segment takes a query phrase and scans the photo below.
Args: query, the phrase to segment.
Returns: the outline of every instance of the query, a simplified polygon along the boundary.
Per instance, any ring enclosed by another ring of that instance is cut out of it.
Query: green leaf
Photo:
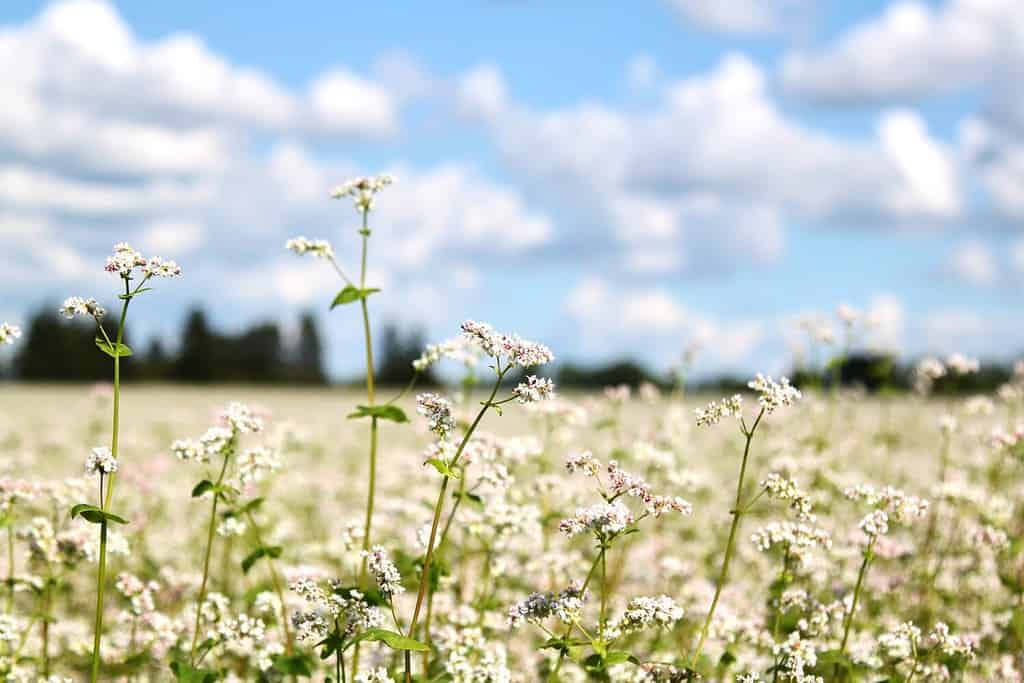
[[[392,649],[397,650],[427,652],[431,649],[426,645],[416,640],[401,635],[401,634],[383,629],[370,629],[351,639],[346,645],[346,649],[358,642],[367,641],[371,641],[382,642]]]
[[[153,288],[146,287],[134,291],[128,294],[121,294],[117,296],[121,300],[129,300],[133,298],[133,297],[152,290]]]
[[[369,288],[361,289],[352,285],[348,285],[340,291],[331,304],[331,309],[341,305],[349,304],[366,298],[374,293],[382,290],[375,288]]]
[[[273,658],[273,669],[281,673],[296,676],[311,677],[313,673],[313,663],[309,656],[305,654],[288,655],[278,655]]]
[[[215,484],[206,478],[195,485],[190,495],[194,498],[201,497],[206,493],[215,489]]]
[[[237,512],[239,516],[247,514],[255,511],[263,504],[265,499],[262,497],[258,497],[249,501],[240,507]]]
[[[171,663],[170,667],[176,678],[179,683],[212,683],[217,680],[220,676],[217,671],[206,669],[198,669],[180,660],[176,660]]]
[[[120,343],[115,343],[109,342],[102,337],[96,337],[95,342],[98,348],[107,355],[113,358],[131,356],[133,352],[127,345]]]
[[[438,472],[447,477],[458,479],[460,478],[460,474],[454,470],[444,461],[438,458],[432,458],[423,463],[426,465],[428,464],[434,467]]]
[[[402,409],[393,405],[383,405],[371,406],[359,405],[356,410],[348,415],[348,419],[357,419],[367,417],[374,417],[399,423],[403,423],[408,422],[408,418]]]
[[[273,546],[271,547],[259,547],[243,559],[242,564],[243,572],[247,574],[255,563],[260,559],[264,557],[277,558],[281,556],[283,549],[279,546]]]
[[[72,519],[79,516],[91,523],[100,524],[105,521],[126,524],[129,522],[122,517],[113,513],[105,511],[95,505],[87,504],[77,504],[72,509],[70,515]]]

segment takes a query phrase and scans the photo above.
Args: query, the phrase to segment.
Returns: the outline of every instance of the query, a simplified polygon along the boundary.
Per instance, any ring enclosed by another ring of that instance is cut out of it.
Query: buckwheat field
[[[936,380],[978,372],[977,362],[960,355],[920,362],[913,395],[872,395],[757,375],[742,394],[695,397],[676,389],[609,387],[601,394],[563,393],[542,372],[559,350],[469,319],[413,362],[416,377],[440,363],[465,380],[445,390],[385,392],[373,382],[372,306],[378,291],[366,284],[374,202],[387,200],[388,175],[346,182],[332,194],[353,207],[363,253],[349,264],[326,241],[298,237],[283,245],[310,267],[336,270],[339,286],[324,299],[365,333],[366,390],[149,388],[120,382],[122,365],[133,361],[122,332],[136,307],[153,306],[188,268],[119,243],[105,264],[111,291],[70,297],[55,314],[96,323],[95,352],[109,359],[110,382],[91,389],[14,385],[1,394],[3,568],[0,667],[8,681],[451,681],[461,683],[528,681],[1020,681],[1024,643],[1024,509],[1021,505],[1024,366],[995,395],[953,399],[930,395]],[[6,322],[0,330],[4,353],[22,342],[19,328]],[[850,332],[863,322],[856,311],[841,308],[838,322]],[[119,310],[105,312],[97,298],[119,295]]]

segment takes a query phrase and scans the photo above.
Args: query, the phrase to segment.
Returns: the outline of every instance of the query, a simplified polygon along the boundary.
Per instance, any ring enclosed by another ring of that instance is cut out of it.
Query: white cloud
[[[398,128],[396,105],[390,93],[383,87],[343,69],[334,69],[316,79],[311,86],[309,99],[315,128],[331,133],[350,135],[368,134],[374,137],[384,137],[394,132]]]
[[[951,153],[944,146],[929,137],[926,124],[916,112],[905,110],[884,112],[879,124],[879,136],[886,155],[898,170],[903,182],[900,192],[892,195],[892,208],[896,214],[923,212],[931,215],[954,217],[962,210],[959,181]]]
[[[593,347],[607,354],[635,348],[641,342],[646,352],[659,349],[674,355],[687,341],[698,341],[705,350],[711,364],[734,365],[747,360],[765,336],[765,324],[756,320],[722,321],[690,310],[681,305],[668,293],[661,289],[616,286],[603,278],[590,276],[580,280],[565,296],[563,306],[576,326],[577,334]]]
[[[792,91],[811,98],[835,101],[858,101],[914,97],[939,93],[987,78],[993,67],[1024,22],[1024,5],[1014,0],[947,0],[937,9],[917,0],[898,2],[886,8],[883,14],[850,28],[833,44],[816,53],[798,52],[787,55],[782,64],[782,82]]]
[[[946,263],[946,271],[960,283],[970,286],[987,288],[994,285],[998,275],[998,265],[991,249],[985,244],[975,239],[958,244],[950,254]]]
[[[471,120],[490,121],[503,114],[507,106],[507,88],[501,71],[493,65],[486,64],[475,67],[457,79],[455,96],[457,114]]]
[[[142,233],[140,239],[140,245],[144,252],[163,256],[167,258],[179,258],[183,255],[191,252],[203,245],[205,238],[205,227],[198,223],[169,219],[152,222]]]
[[[667,0],[668,4],[676,11],[683,20],[704,28],[727,33],[750,34],[779,32],[808,5],[807,0]]]

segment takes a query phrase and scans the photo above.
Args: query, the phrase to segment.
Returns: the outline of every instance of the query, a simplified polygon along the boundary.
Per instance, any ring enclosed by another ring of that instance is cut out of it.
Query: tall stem
[[[280,616],[285,640],[286,654],[291,655],[294,647],[293,638],[288,623],[287,607],[285,603],[284,592],[276,567],[275,559],[271,556],[267,555],[268,568],[272,587],[278,598],[280,605]],[[254,535],[259,548],[266,547],[252,511],[248,509],[246,513],[248,520],[254,531]]]
[[[369,453],[369,475],[363,539],[363,556],[360,569],[358,585],[365,586],[368,576],[368,552],[371,548],[372,526],[376,487],[377,449],[377,440],[378,420],[374,415],[371,419]],[[366,367],[367,404],[372,407],[375,403],[375,385],[372,340],[368,309],[367,298],[363,296],[360,301],[363,325]],[[368,209],[363,209],[362,214],[362,228],[360,232],[362,239],[360,278],[360,288],[365,289],[366,285],[368,240],[370,233],[368,226]],[[360,644],[356,643],[353,654],[353,675],[358,674]]]
[[[580,591],[580,595],[585,595],[587,590],[598,567],[603,562],[608,545],[602,542],[598,555],[593,562]],[[557,683],[558,679],[558,674],[561,668],[565,655],[565,650],[561,649],[555,668],[550,674],[548,679],[553,683]],[[566,639],[571,635],[576,622],[568,626],[562,637],[562,641]]]
[[[868,566],[873,556],[873,548],[877,537],[873,536],[866,547],[863,560],[859,571],[857,580],[850,609],[845,621],[843,637],[841,643],[840,652],[845,653],[853,618],[857,605]]]
[[[104,590],[106,571],[107,522],[105,518],[101,521],[100,550],[98,561],[97,584],[97,598],[94,622],[94,638],[90,679],[91,683],[98,682],[101,657],[101,639],[103,623]],[[111,453],[116,462],[118,455],[120,386],[120,350],[124,335],[125,322],[130,299],[130,284],[128,278],[123,278],[125,295],[118,325],[114,357],[114,382],[112,420]],[[106,495],[102,495],[102,483],[103,479],[101,475],[101,487],[100,504],[103,511],[107,512],[110,508],[115,479],[115,474],[111,473],[107,484]]]
[[[728,577],[728,571],[734,551],[736,537],[741,518],[744,512],[742,505],[742,494],[752,438],[764,414],[763,408],[749,430],[743,430],[746,439],[737,487],[734,508],[731,512],[733,518],[731,523],[726,550],[712,602],[705,620],[703,624],[697,646],[689,662],[689,667],[693,669],[703,649],[714,613],[720,598],[722,590]]]
[[[233,442],[228,446],[220,473],[215,485],[208,527],[207,540],[204,558],[202,579],[196,607],[196,615],[194,631],[190,652],[190,664],[195,665],[195,657],[202,618],[202,607],[205,597],[209,574],[209,569],[216,524],[217,511],[220,495],[217,491],[222,484],[234,446]]]
[[[445,496],[450,478],[444,475],[437,500],[435,504],[430,536],[422,568],[416,604],[408,632],[410,637],[414,635],[429,583],[430,571],[440,519],[445,501]],[[465,448],[486,412],[490,408],[499,389],[505,372],[498,368],[497,373],[497,378],[491,393],[467,431],[456,451],[449,466],[454,467],[460,458]],[[411,683],[411,657],[409,651],[405,651],[405,677],[406,683]]]

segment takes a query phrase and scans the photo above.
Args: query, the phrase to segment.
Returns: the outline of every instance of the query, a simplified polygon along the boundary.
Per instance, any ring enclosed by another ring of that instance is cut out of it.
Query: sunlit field
[[[1013,430],[1021,399],[1015,384],[995,396],[961,400],[803,391],[767,380],[742,398],[687,396],[644,388],[494,405],[512,394],[516,382],[503,383],[493,398],[483,357],[474,390],[448,392],[451,404],[405,396],[393,404],[409,421],[346,419],[367,402],[365,393],[350,390],[121,386],[115,501],[106,520],[98,493],[103,477],[82,471],[91,447],[110,440],[112,387],[8,385],[0,395],[7,592],[0,627],[9,681],[84,680],[89,674],[94,641],[99,530],[108,531],[100,680],[403,680],[463,681],[760,681],[1018,681],[1024,624],[1020,459]],[[365,570],[363,551],[371,422],[379,422],[371,554]],[[92,520],[69,514],[78,502],[98,506]],[[462,436],[482,411],[484,416],[462,450]],[[429,548],[429,581],[420,581]]]

